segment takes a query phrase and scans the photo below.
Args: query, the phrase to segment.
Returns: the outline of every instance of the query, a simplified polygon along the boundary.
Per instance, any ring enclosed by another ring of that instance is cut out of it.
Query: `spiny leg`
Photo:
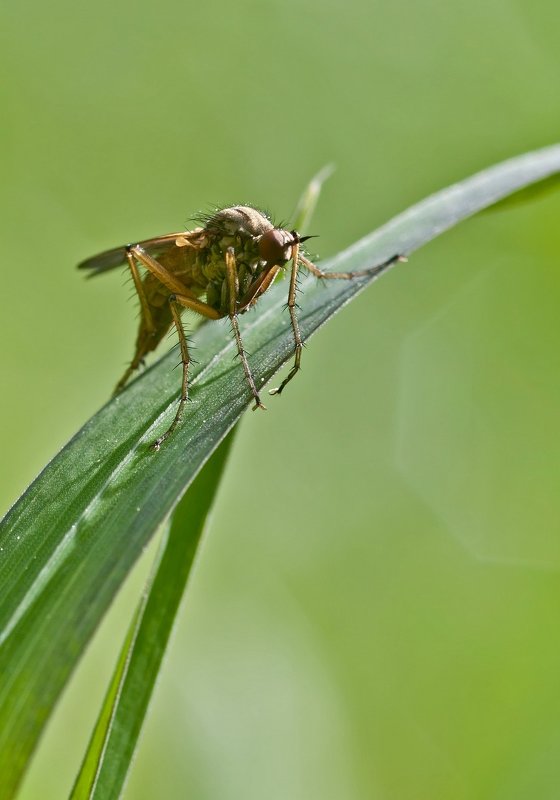
[[[244,311],[254,305],[260,296],[266,292],[273,282],[276,276],[282,267],[280,263],[272,267],[266,272],[262,273],[249,287],[244,296],[240,298],[238,305],[238,312]]]
[[[119,394],[124,388],[132,376],[136,371],[144,362],[143,356],[136,352],[130,364],[116,385],[113,391],[113,397]]]
[[[126,255],[128,266],[130,270],[135,288],[139,298],[141,309],[141,324],[147,333],[154,333],[156,329],[148,302],[147,301],[141,277],[133,255],[130,250],[127,250]],[[113,392],[113,396],[119,394],[127,383],[130,378],[134,373],[143,363],[143,354],[137,351],[129,366],[117,384]]]
[[[142,316],[146,329],[151,332],[155,330],[155,326],[153,320],[151,312],[146,296],[140,274],[133,255],[128,249],[126,255],[128,264],[139,300],[140,301]]]
[[[260,408],[266,411],[266,407],[262,404],[247,358],[243,345],[239,328],[237,316],[237,306],[239,291],[239,285],[235,257],[233,248],[229,247],[226,251],[225,257],[228,286],[229,300],[229,316],[232,328],[236,341],[238,353],[241,360],[246,378],[254,398],[255,402],[253,410]]]
[[[139,354],[135,354],[133,359],[123,375],[116,385],[113,391],[113,397],[121,393],[131,377],[136,371],[143,364],[144,360]]]
[[[290,314],[295,346],[295,353],[294,364],[287,376],[277,388],[270,390],[269,394],[274,395],[279,395],[300,369],[301,357],[303,343],[297,318],[296,311],[296,303],[298,264],[300,259],[299,254],[299,243],[297,242],[293,245],[292,254],[292,267],[290,281],[288,300],[288,309]]]
[[[170,296],[170,306],[174,322],[178,333],[183,365],[182,391],[178,409],[170,428],[151,445],[154,449],[158,450],[163,442],[169,437],[180,423],[184,412],[184,408],[188,398],[188,365],[190,360],[187,343],[180,317],[178,306],[191,309],[207,318],[215,320],[222,318],[222,314],[211,306],[188,293],[188,289],[184,288],[185,294],[178,294]]]
[[[183,417],[185,405],[188,400],[188,368],[190,360],[187,342],[180,316],[179,306],[191,309],[205,317],[215,320],[221,318],[221,314],[206,303],[186,294],[177,294],[170,297],[169,301],[174,323],[178,334],[183,367],[181,399],[175,417],[169,429],[152,444],[153,449],[158,450],[163,442],[169,437],[180,423]]]
[[[397,254],[383,262],[367,269],[350,272],[325,272],[303,256],[299,255],[299,262],[317,277],[324,279],[337,279],[350,280],[362,277],[371,277],[384,271],[395,263],[399,261],[405,262],[407,260],[405,256]]]
[[[170,292],[176,296],[176,301],[182,306],[192,308],[204,316],[215,319],[221,316],[206,304],[198,300],[180,280],[155,259],[146,252],[141,245],[137,244],[127,248],[127,259],[132,276],[139,295],[143,313],[141,327],[147,335],[164,333],[168,326],[166,323],[164,331],[159,322],[156,325],[145,294],[144,287],[139,274],[136,260],[161,282]],[[115,388],[114,394],[119,393],[135,371],[142,363],[145,356],[154,346],[146,347],[146,342],[137,344],[137,350],[129,367]]]
[[[163,285],[168,288],[171,293],[178,295],[189,294],[189,290],[184,285],[177,277],[151,256],[139,245],[135,245],[129,249],[133,256],[157,278],[158,278]]]
[[[174,419],[167,431],[154,442],[152,446],[155,450],[159,450],[161,445],[173,432],[180,423],[184,413],[184,409],[188,399],[188,371],[190,359],[187,342],[180,315],[179,305],[175,296],[172,295],[169,299],[170,308],[178,335],[182,364],[182,378],[181,395],[178,408]]]
[[[372,276],[382,272],[396,262],[407,260],[402,256],[396,255],[378,265],[365,270],[350,272],[323,272],[310,261],[299,253],[299,241],[293,245],[292,256],[292,267],[290,283],[288,304],[295,344],[295,355],[294,364],[287,376],[281,383],[279,387],[269,391],[271,395],[279,395],[300,369],[303,344],[296,313],[297,276],[299,262],[317,277],[328,279],[340,279],[351,280],[359,277]]]

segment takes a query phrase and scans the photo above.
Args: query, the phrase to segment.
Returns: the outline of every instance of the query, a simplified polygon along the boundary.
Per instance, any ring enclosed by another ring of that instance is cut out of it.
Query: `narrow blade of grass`
[[[0,770],[4,798],[12,797],[56,701],[106,609],[145,545],[247,406],[250,398],[227,326],[219,322],[202,326],[194,336],[199,364],[193,372],[192,401],[183,424],[157,454],[148,445],[168,425],[174,413],[179,390],[173,351],[162,359],[93,417],[49,464],[0,524],[0,676]],[[463,219],[518,190],[560,172],[560,146],[556,145],[506,161],[427,198],[321,266],[343,271],[368,268],[398,253],[408,254]],[[286,285],[274,285],[244,321],[242,330],[258,386],[264,384],[292,356],[293,342],[285,307]],[[302,282],[300,325],[306,339],[372,280],[319,282],[309,278]]]
[[[162,543],[154,571],[137,609],[123,646],[83,763],[71,795],[72,800],[108,800],[119,797],[122,790],[173,624],[191,569],[197,548],[217,491],[234,435],[231,431],[201,470],[188,492],[175,509],[171,525]]]
[[[324,183],[331,176],[335,169],[333,164],[328,164],[323,167],[311,180],[302,194],[293,213],[291,225],[298,232],[308,232],[310,221],[314,213]]]

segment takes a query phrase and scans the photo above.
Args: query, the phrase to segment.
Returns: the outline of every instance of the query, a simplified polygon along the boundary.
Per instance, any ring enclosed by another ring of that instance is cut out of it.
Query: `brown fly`
[[[268,289],[280,271],[291,261],[287,308],[290,315],[295,347],[295,361],[286,378],[269,394],[280,394],[299,369],[303,343],[296,314],[296,295],[298,270],[301,265],[321,279],[350,279],[375,273],[400,258],[395,256],[382,264],[363,271],[349,272],[323,272],[302,254],[300,245],[310,237],[302,237],[296,231],[275,227],[266,214],[252,207],[240,205],[222,209],[205,219],[203,225],[192,230],[168,234],[110,250],[85,260],[78,266],[94,275],[127,264],[140,302],[141,314],[134,357],[114,390],[119,393],[149,352],[154,350],[173,325],[177,331],[183,368],[181,397],[173,423],[154,443],[155,450],[169,437],[181,421],[188,398],[189,349],[181,320],[183,309],[191,309],[206,318],[214,320],[229,317],[245,376],[254,400],[254,408],[264,408],[243,345],[237,317],[251,308]],[[139,267],[146,268],[142,276]]]

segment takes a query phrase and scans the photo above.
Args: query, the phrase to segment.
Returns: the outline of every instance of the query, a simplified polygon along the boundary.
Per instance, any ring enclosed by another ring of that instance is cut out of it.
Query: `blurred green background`
[[[315,337],[304,354],[304,372],[266,414],[246,414],[165,665],[124,797],[215,800],[376,800],[557,798],[560,778],[560,581],[559,414],[560,194],[551,194],[526,205],[479,216],[431,244],[370,289]],[[123,273],[86,283],[73,267],[80,259],[112,245],[181,228],[208,204],[255,203],[286,219],[307,179],[328,161],[336,164],[312,224],[313,245],[323,256],[334,253],[423,196],[492,163],[559,139],[559,8],[556,1],[392,2],[385,0],[274,2],[17,2],[6,0],[1,11],[0,42],[3,166],[0,188],[2,435],[0,506],[7,508],[54,453],[106,400],[132,351],[136,313]],[[153,553],[147,552],[105,621],[46,732],[21,796],[27,800],[67,796],[129,616]]]

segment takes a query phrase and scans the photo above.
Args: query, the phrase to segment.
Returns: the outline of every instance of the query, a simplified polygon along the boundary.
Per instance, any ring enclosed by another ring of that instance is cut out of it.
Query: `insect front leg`
[[[279,395],[300,369],[301,355],[303,347],[303,343],[296,313],[296,304],[297,282],[299,255],[299,243],[294,243],[292,253],[292,266],[288,298],[288,310],[289,310],[295,345],[295,354],[294,363],[292,368],[286,377],[277,388],[270,390],[270,395]]]
[[[238,353],[241,360],[246,378],[254,398],[255,402],[253,410],[260,408],[266,411],[266,408],[261,401],[247,358],[243,345],[239,327],[237,315],[238,311],[239,285],[234,249],[230,246],[226,251],[225,256],[226,270],[229,298],[229,318],[236,341]]]
[[[383,262],[368,269],[350,272],[325,272],[319,268],[305,257],[300,255],[299,258],[300,263],[317,277],[324,279],[337,279],[350,280],[362,277],[371,277],[381,273],[397,262],[401,261],[403,262],[407,260],[405,256],[401,255],[395,255]]]

